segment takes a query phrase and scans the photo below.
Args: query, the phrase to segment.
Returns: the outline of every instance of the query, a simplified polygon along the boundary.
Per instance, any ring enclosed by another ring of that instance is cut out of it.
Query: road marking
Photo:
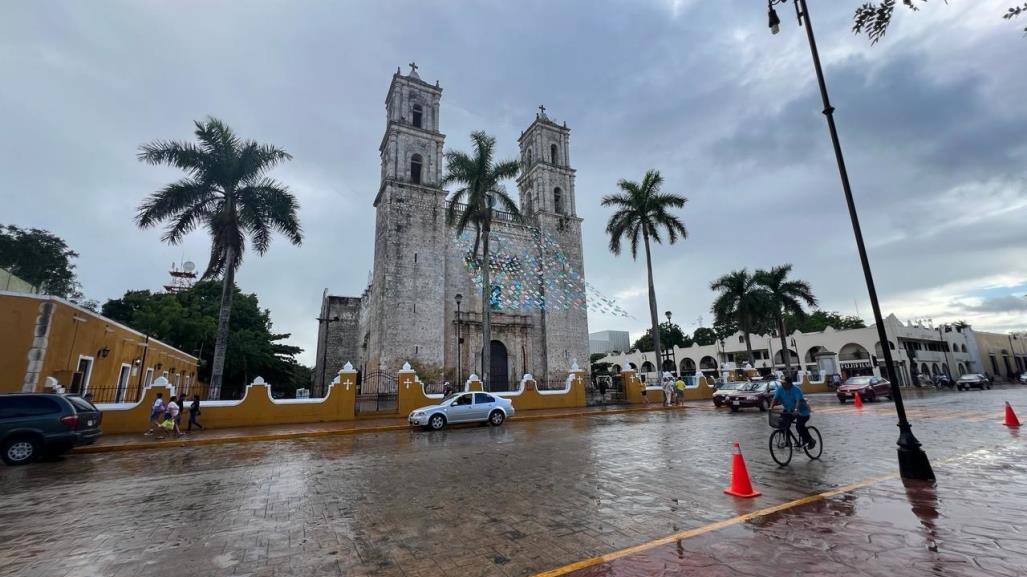
[[[560,577],[579,570],[646,551],[682,540],[691,538],[739,524],[758,518],[823,500],[835,496],[871,486],[881,482],[900,478],[897,473],[872,478],[762,509],[695,528],[681,531],[655,540],[569,564],[533,575],[530,577]],[[943,465],[966,457],[987,448],[980,448],[964,454],[936,461],[935,465]]]

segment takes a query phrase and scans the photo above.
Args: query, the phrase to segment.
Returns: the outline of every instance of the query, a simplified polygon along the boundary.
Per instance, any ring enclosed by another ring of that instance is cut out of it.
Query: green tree
[[[665,322],[659,325],[659,335],[661,346],[667,348],[671,348],[675,346],[683,348],[691,346],[693,343],[692,337],[684,333],[679,325],[673,323]],[[653,350],[652,328],[648,328],[642,337],[635,341],[631,348],[641,351],[648,351]]]
[[[804,333],[822,332],[829,326],[838,330],[865,328],[865,322],[858,317],[851,315],[842,315],[838,312],[826,311],[818,309],[804,315],[800,316],[789,313],[785,315],[786,326]]]
[[[750,275],[745,268],[724,275],[711,284],[710,289],[719,293],[713,304],[712,308],[717,324],[733,324],[743,333],[749,364],[756,366],[749,335],[767,314],[769,309],[767,292],[757,283],[755,275]]]
[[[162,240],[174,245],[180,243],[189,232],[201,226],[211,235],[211,256],[202,279],[222,278],[222,292],[211,372],[209,396],[214,400],[220,398],[227,349],[229,345],[229,325],[235,291],[234,276],[242,261],[247,236],[259,255],[265,254],[270,245],[272,232],[282,232],[295,246],[302,243],[302,233],[297,215],[298,203],[286,186],[267,176],[266,172],[279,163],[292,158],[283,149],[249,140],[242,140],[225,124],[214,118],[194,123],[197,142],[155,141],[141,146],[138,159],[152,165],[168,165],[184,170],[187,176],[150,195],[139,207],[135,223],[143,229],[168,221]]]
[[[896,0],[882,0],[878,2],[866,2],[856,9],[853,19],[853,33],[858,34],[866,34],[871,43],[875,44],[884,37],[891,22],[897,2]],[[1022,5],[1014,5],[1003,15],[1004,19],[1011,20],[1027,12],[1027,1]],[[915,0],[902,0],[905,6],[914,11],[919,10],[919,3]],[[919,2],[926,2],[926,0],[919,0]],[[1027,27],[1023,30],[1027,34]]]
[[[75,270],[75,265],[71,261],[80,255],[69,248],[64,240],[48,231],[34,228],[25,229],[10,225],[0,226],[0,267],[49,294],[77,301],[81,296]]]
[[[471,132],[473,155],[453,150],[446,151],[447,172],[441,185],[456,184],[460,186],[450,195],[447,211],[447,222],[454,227],[458,238],[470,227],[475,233],[475,240],[470,259],[476,262],[481,276],[482,300],[482,381],[489,391],[491,380],[491,310],[493,304],[490,274],[491,264],[489,246],[494,210],[497,205],[504,211],[513,215],[514,220],[520,220],[520,213],[516,204],[507,193],[503,182],[516,177],[520,165],[516,160],[494,161],[496,139],[482,131]],[[477,259],[480,246],[481,258]]]
[[[595,364],[598,360],[608,356],[607,353],[593,353],[591,354],[590,355],[590,364]]]
[[[808,282],[799,280],[789,280],[788,276],[792,269],[792,265],[788,264],[782,266],[777,266],[768,271],[758,270],[754,275],[756,283],[764,289],[770,314],[776,323],[776,327],[781,344],[781,349],[787,373],[791,375],[791,355],[784,352],[789,350],[786,340],[787,330],[785,319],[787,314],[802,318],[805,314],[805,306],[814,307],[818,303]]]
[[[648,290],[651,324],[649,332],[653,342],[652,347],[658,366],[662,351],[651,255],[651,242],[662,243],[662,231],[665,230],[670,244],[674,244],[679,238],[687,239],[687,231],[682,221],[670,210],[682,208],[687,201],[684,196],[661,192],[663,178],[657,170],[649,169],[640,183],[622,179],[617,184],[622,193],[604,196],[601,205],[617,209],[609,219],[606,230],[610,237],[609,249],[613,255],[620,255],[623,240],[629,240],[632,259],[637,260],[639,240],[644,245],[648,279]]]
[[[219,318],[222,287],[217,281],[203,281],[180,293],[152,293],[147,290],[126,292],[121,298],[108,300],[102,307],[103,315],[200,358],[199,379],[209,383]],[[303,349],[282,343],[291,335],[273,333],[269,310],[261,309],[256,295],[242,293],[234,286],[233,311],[230,321],[228,340],[233,352],[224,365],[224,396],[237,397],[256,376],[263,376],[280,394],[310,385],[309,372],[294,359]]]
[[[696,345],[705,346],[714,345],[719,339],[718,334],[714,329],[707,327],[699,327],[693,332],[693,338]]]

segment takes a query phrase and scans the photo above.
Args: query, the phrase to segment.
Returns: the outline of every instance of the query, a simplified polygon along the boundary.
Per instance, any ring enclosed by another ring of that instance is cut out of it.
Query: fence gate
[[[619,374],[610,376],[606,375],[597,376],[595,384],[590,384],[586,397],[587,404],[591,406],[609,404],[621,404],[626,402],[623,377]],[[606,394],[601,394],[602,390]]]
[[[388,372],[380,371],[365,373],[358,383],[356,399],[356,412],[360,414],[394,412],[398,411],[398,382],[396,377]]]

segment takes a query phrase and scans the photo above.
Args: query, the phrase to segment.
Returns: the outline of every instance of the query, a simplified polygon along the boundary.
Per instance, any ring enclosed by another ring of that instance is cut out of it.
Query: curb
[[[77,447],[71,453],[76,454],[91,454],[167,448],[177,448],[194,446],[283,440],[389,432],[414,430],[411,425],[386,425],[371,427],[358,427],[346,429],[335,429],[258,434],[241,436],[205,438],[201,437],[171,439],[163,441],[155,441],[114,445],[98,445]],[[667,411],[690,408],[686,406],[633,407],[601,411],[578,411],[540,415],[520,414],[509,420],[508,423],[588,416],[600,416],[641,412]]]

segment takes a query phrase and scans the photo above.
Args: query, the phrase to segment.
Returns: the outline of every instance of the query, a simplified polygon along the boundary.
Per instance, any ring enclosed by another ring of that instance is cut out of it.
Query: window
[[[39,396],[22,396],[18,395],[4,398],[0,398],[0,418],[8,418],[31,417],[61,412],[61,408],[56,401],[50,398]]]
[[[551,144],[550,149],[551,154],[550,159],[552,164],[558,164],[558,148],[556,144]]]
[[[531,165],[533,160],[532,155],[532,151],[529,147],[529,149],[527,149],[527,163],[529,166]]]
[[[146,387],[151,385],[153,379],[154,369],[151,367],[146,370],[144,379],[143,386]]]
[[[421,184],[421,176],[423,159],[419,154],[415,154],[411,159],[410,164],[410,181],[414,184]]]
[[[464,406],[472,404],[472,395],[466,394],[467,395],[462,395],[457,398],[453,403],[454,406]]]
[[[412,122],[413,126],[420,128],[422,127],[423,108],[420,104],[414,104],[412,111]]]
[[[83,398],[74,396],[68,396],[64,397],[73,405],[77,412],[95,412],[96,408],[89,402]]]
[[[494,403],[495,399],[489,395],[484,393],[474,393],[474,404],[487,404]]]
[[[564,213],[563,202],[563,194],[561,188],[557,187],[554,190],[554,209],[556,213],[562,214]]]

